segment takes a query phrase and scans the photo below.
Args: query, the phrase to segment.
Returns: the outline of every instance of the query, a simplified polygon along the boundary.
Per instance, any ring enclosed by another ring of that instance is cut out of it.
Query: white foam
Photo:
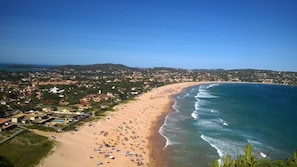
[[[218,142],[214,139],[203,135],[201,135],[201,138],[208,143],[214,148],[215,148],[221,159],[225,154],[226,153],[222,153],[224,152],[218,148],[214,143]]]
[[[178,105],[177,107],[177,101],[175,99],[173,106],[172,104],[172,108],[176,111],[174,112],[180,112],[178,108],[177,109]]]
[[[243,148],[245,144],[246,143],[241,143],[241,142],[224,139],[217,139],[203,135],[201,135],[201,138],[205,141],[211,145],[211,147],[215,148],[220,157],[221,158],[226,155],[228,154],[229,155],[233,158],[235,158],[239,155],[243,155],[244,154],[243,150],[238,149],[240,148]]]
[[[162,148],[164,149],[170,145],[176,144],[168,138],[165,134],[164,128],[165,129],[167,125],[168,127],[168,123],[167,122],[169,118],[169,116],[168,114],[165,118],[163,125],[160,127],[159,132],[161,135],[162,136],[165,138],[166,142],[165,146]]]
[[[176,96],[178,99],[184,98],[190,96],[190,94],[188,93],[184,94],[186,95]]]
[[[219,86],[221,84],[212,84],[208,86],[207,85],[207,89],[211,88],[212,87]]]
[[[217,129],[215,130],[219,129],[222,130],[220,129],[224,129],[223,128],[216,119],[206,119],[208,120],[202,119],[204,120],[200,119],[199,120],[198,122],[197,120],[197,125],[201,128],[211,130]]]
[[[198,110],[200,105],[199,106],[199,101],[195,102],[195,106],[194,104],[195,110]]]
[[[228,126],[228,123],[222,119],[220,117],[219,120],[224,126]]]
[[[165,138],[166,142],[165,146],[162,148],[164,149],[170,145],[172,144],[167,136],[164,135],[163,127],[164,129],[163,125],[162,125],[159,130],[159,132],[161,135],[162,136]]]
[[[195,97],[196,99],[199,98],[197,99],[202,98],[217,98],[219,97],[210,94],[208,90],[200,89],[199,90],[199,91]]]
[[[266,158],[268,156],[262,152],[260,152],[260,155],[264,158]]]
[[[247,139],[247,142],[253,145],[257,145],[258,146],[262,145],[262,143],[258,141],[250,140],[252,139]]]
[[[261,152],[259,149],[263,147],[263,142],[262,144],[261,142],[249,139],[247,139],[248,143],[252,144],[255,149],[259,150],[259,152],[261,153],[259,153],[261,157],[266,158],[268,157],[265,153]],[[268,146],[269,147],[265,146],[264,146],[265,149],[266,147],[266,149],[270,147]]]
[[[196,125],[203,129],[213,130],[228,131],[230,130],[228,129],[223,127],[225,126],[229,126],[229,124],[227,122],[220,118],[215,119],[215,118],[212,119],[199,119],[199,121],[197,121]],[[203,113],[200,114],[203,115]]]
[[[191,113],[191,115],[194,119],[195,120],[199,118],[198,111],[196,109],[195,111]]]
[[[211,109],[211,111],[210,109],[211,113],[219,113],[219,111],[217,110]]]
[[[198,96],[198,92],[196,96],[193,97],[197,100],[199,100]]]

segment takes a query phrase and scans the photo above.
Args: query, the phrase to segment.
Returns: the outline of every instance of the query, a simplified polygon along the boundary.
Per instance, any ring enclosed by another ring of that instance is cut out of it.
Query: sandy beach
[[[86,166],[90,167],[95,166],[124,166],[160,166],[160,154],[160,142],[154,140],[158,140],[156,128],[159,128],[158,122],[162,121],[162,115],[167,114],[172,103],[172,99],[171,96],[180,92],[187,87],[204,83],[192,82],[186,83],[179,83],[156,88],[147,93],[140,95],[128,103],[115,106],[115,111],[107,112],[107,116],[103,119],[85,124],[84,126],[80,127],[78,131],[73,132],[55,133],[53,139],[58,143],[52,154],[50,155],[41,162],[40,166],[47,167],[55,167],[59,166],[72,167],[79,167]]]

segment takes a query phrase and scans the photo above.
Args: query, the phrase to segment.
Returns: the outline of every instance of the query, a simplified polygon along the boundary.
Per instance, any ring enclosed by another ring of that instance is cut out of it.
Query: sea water
[[[244,148],[248,143],[252,144],[254,155],[258,158],[267,157],[271,159],[285,159],[292,155],[297,146],[297,87],[275,85],[253,84],[207,84],[190,87],[183,92],[173,97],[175,101],[172,112],[165,118],[165,121],[159,132],[167,140],[164,149],[168,157],[168,166],[172,167],[193,166],[208,166],[213,160],[221,158],[227,154],[234,158],[244,154]]]

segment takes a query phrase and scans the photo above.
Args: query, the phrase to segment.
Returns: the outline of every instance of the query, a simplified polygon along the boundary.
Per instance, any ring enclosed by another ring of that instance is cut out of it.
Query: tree
[[[0,156],[0,166],[3,167],[13,167],[13,165],[6,157],[2,156]]]
[[[4,117],[6,113],[7,109],[7,107],[3,105],[0,105],[0,117]]]
[[[236,164],[240,166],[247,167],[257,167],[258,165],[256,158],[252,155],[252,146],[253,145],[249,144],[245,147],[245,155],[243,156],[241,156],[237,159]]]
[[[216,160],[212,162],[211,166],[214,167],[297,167],[297,155],[295,151],[293,157],[294,158],[289,158],[286,160],[269,160],[268,158],[260,159],[262,160],[257,160],[253,154],[252,156],[252,146],[253,145],[249,144],[245,147],[245,154],[240,156],[235,160],[232,160],[229,155],[227,155],[222,158],[222,162],[220,163]]]

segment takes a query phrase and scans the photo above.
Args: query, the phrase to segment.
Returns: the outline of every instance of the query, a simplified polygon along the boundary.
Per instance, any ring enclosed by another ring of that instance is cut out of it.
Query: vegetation
[[[25,127],[29,129],[36,129],[41,130],[47,132],[55,132],[56,130],[54,128],[41,125],[37,124],[25,124],[27,125],[22,125]]]
[[[2,156],[0,156],[0,166],[3,167],[13,167],[13,165],[6,157]]]
[[[260,159],[262,160],[257,160],[255,156],[252,153],[252,146],[253,145],[249,144],[245,147],[245,155],[242,155],[240,156],[236,159],[231,159],[229,155],[227,155],[222,158],[222,162],[220,163],[216,160],[210,165],[213,167],[297,167],[297,154],[295,151],[292,158],[290,157],[286,160],[269,160],[268,158]]]
[[[41,111],[46,108],[52,111],[60,111],[66,108],[70,111],[77,111],[96,116],[70,125],[65,130],[72,130],[91,119],[99,118],[105,115],[105,111],[112,111],[114,106],[118,104],[127,102],[139,94],[152,90],[153,88],[172,83],[194,81],[229,81],[240,82],[244,81],[264,83],[274,83],[292,85],[297,85],[297,72],[284,72],[261,70],[253,70],[249,69],[241,70],[189,70],[173,68],[131,68],[123,65],[115,64],[94,64],[96,65],[78,66],[73,65],[65,66],[55,66],[36,71],[35,66],[23,66],[26,68],[33,68],[33,70],[15,71],[10,70],[6,71],[0,71],[0,117],[8,117],[20,112],[26,113],[31,110],[36,111]],[[33,166],[38,163],[42,157],[46,155],[53,146],[53,142],[44,137],[27,132],[1,145],[0,150],[0,167],[5,166],[11,166],[11,162],[14,166]],[[292,166],[296,165],[296,153],[292,159],[284,161],[270,161],[266,159],[259,161],[252,155],[251,146],[247,146],[245,156],[241,156],[236,160],[232,160],[229,156],[223,157],[223,166]],[[45,131],[53,131],[53,128],[40,125],[33,124],[24,126],[32,129],[36,128]],[[5,138],[11,132],[1,132],[0,139]],[[222,165],[215,161],[213,165],[217,167]],[[24,68],[21,66],[11,66],[13,67]],[[58,91],[51,91],[54,87]]]
[[[190,70],[174,68],[133,68],[117,64],[94,64],[96,65],[76,66],[77,65],[44,67],[43,71],[0,71],[0,97],[1,101],[0,108],[0,117],[6,117],[12,115],[12,113],[21,111],[26,112],[32,110],[39,111],[46,106],[54,106],[52,107],[67,106],[72,107],[73,110],[77,110],[79,104],[87,106],[91,103],[93,104],[85,109],[90,109],[98,115],[117,104],[120,101],[127,100],[134,97],[139,94],[149,91],[153,88],[176,82],[197,81],[238,81],[266,83],[275,83],[293,85],[297,85],[297,73],[291,72],[283,72],[264,70],[242,69],[244,70],[225,70],[221,69],[213,70]],[[93,101],[91,97],[102,95],[101,100]],[[49,91],[54,87],[59,88],[58,92]],[[87,103],[81,100],[89,96]],[[111,94],[106,101],[104,95]]]
[[[44,157],[48,154],[53,147],[54,146],[54,142],[53,141],[49,141],[47,137],[40,136],[30,132],[25,132],[14,138],[2,144],[0,148],[0,166],[9,167],[13,166],[16,167],[29,167],[36,166],[42,159]]]

